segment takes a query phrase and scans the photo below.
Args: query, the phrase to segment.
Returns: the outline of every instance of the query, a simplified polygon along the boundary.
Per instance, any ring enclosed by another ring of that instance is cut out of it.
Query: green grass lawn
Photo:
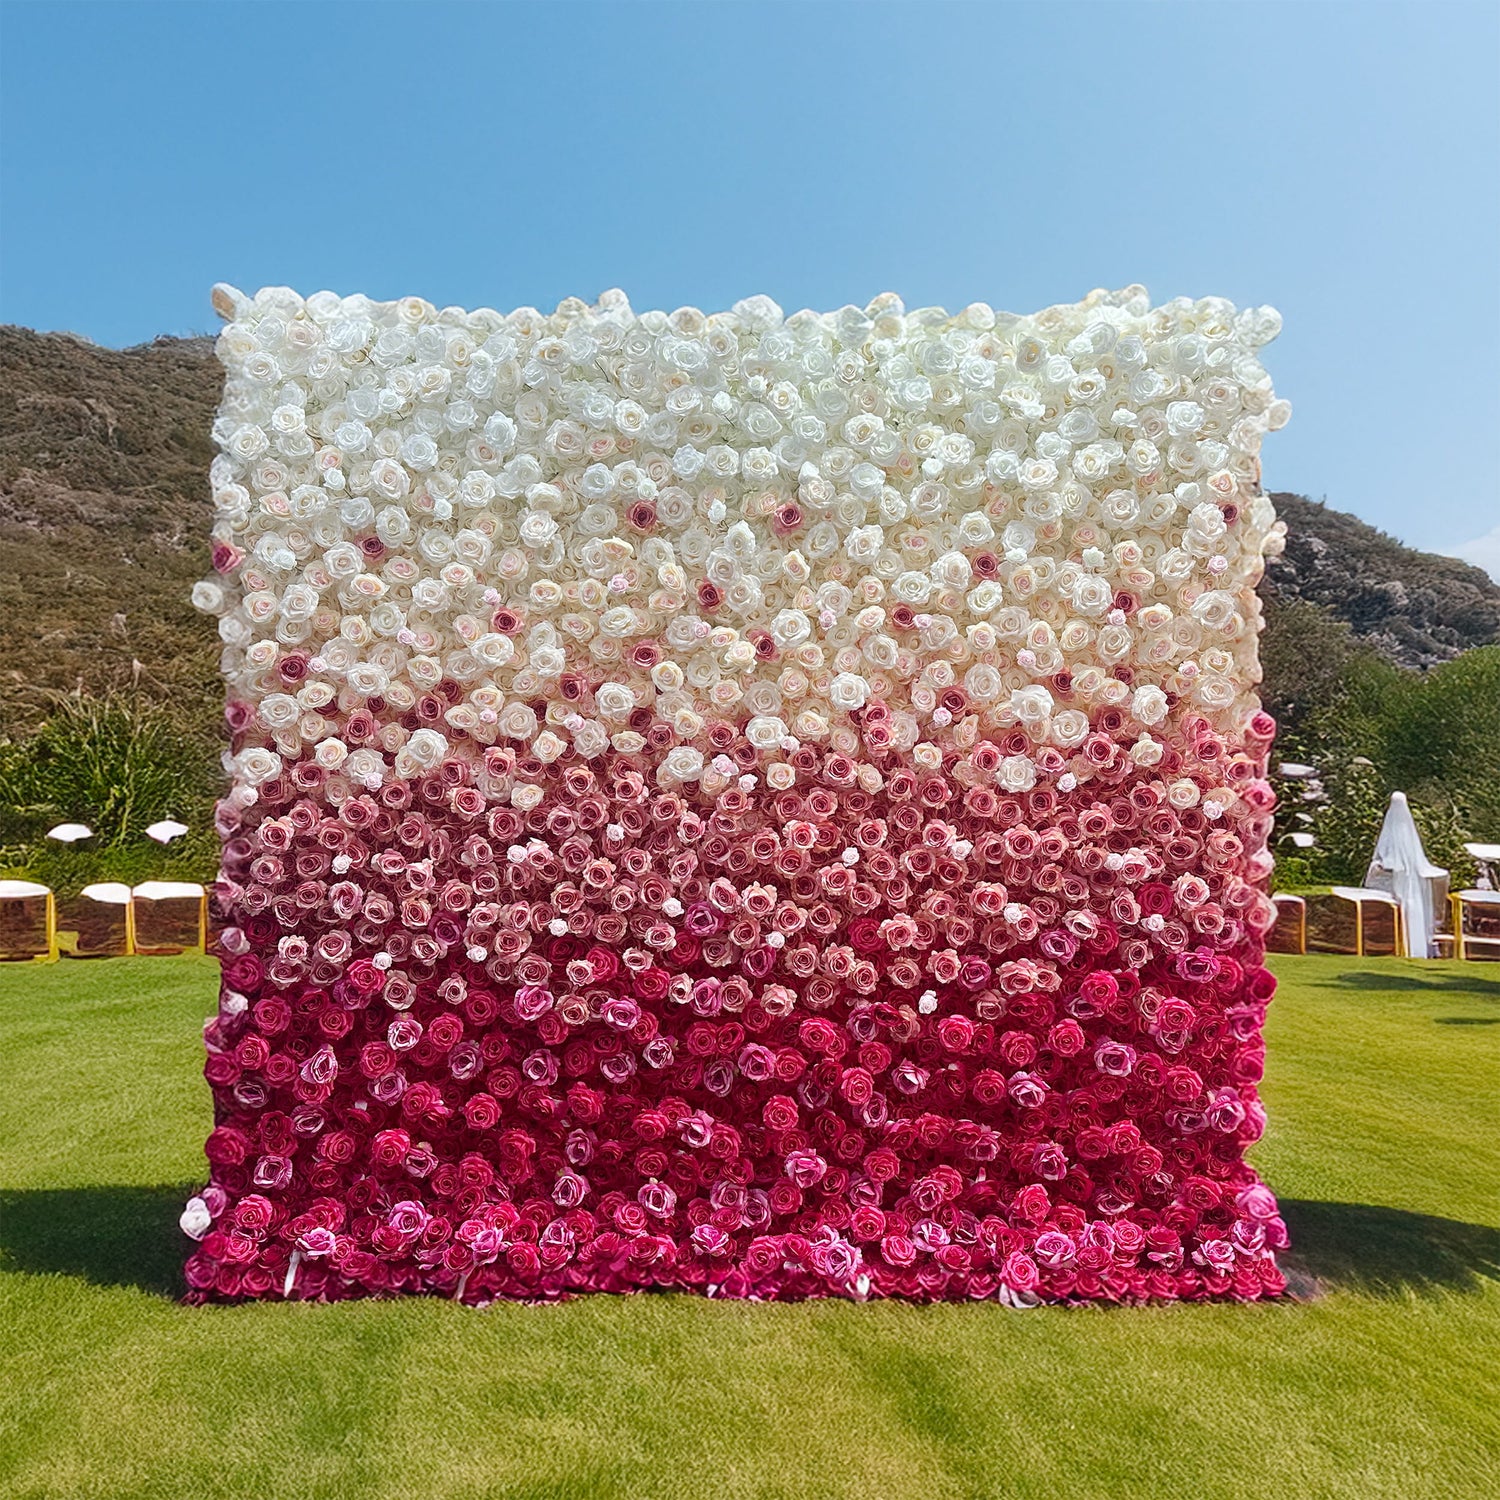
[[[1300,1281],[1319,1290],[1304,1303],[1012,1312],[996,1305],[723,1304],[679,1295],[589,1298],[561,1305],[464,1309],[440,1300],[190,1308],[176,1304],[180,1202],[200,1177],[210,1101],[200,1074],[200,1023],[213,1007],[215,967],[202,959],[147,959],[0,969],[0,1492],[7,1496],[240,1496],[266,1500],[356,1497],[915,1497],[1419,1497],[1500,1495],[1500,966],[1314,958],[1276,960],[1283,983],[1268,1023],[1270,1129],[1256,1160],[1285,1203]]]

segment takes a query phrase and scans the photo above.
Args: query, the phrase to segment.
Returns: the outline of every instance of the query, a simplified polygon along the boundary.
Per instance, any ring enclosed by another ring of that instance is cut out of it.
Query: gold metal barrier
[[[0,880],[0,961],[54,961],[57,957],[56,901],[53,892],[45,886],[22,880]]]
[[[134,952],[146,956],[168,956],[190,951],[206,953],[208,940],[207,893],[200,884],[184,882],[147,882],[135,888],[132,897]]]
[[[123,883],[105,882],[87,886],[75,896],[65,897],[59,902],[57,923],[59,951],[62,957],[75,959],[131,956],[135,951],[134,928],[134,905],[130,888]]]
[[[1500,960],[1500,892],[1471,889],[1451,893],[1454,956],[1459,959],[1481,959]]]
[[[1307,953],[1308,933],[1307,902],[1304,897],[1285,893],[1272,896],[1277,917],[1266,939],[1267,951],[1276,953],[1303,954]]]
[[[1404,928],[1399,904],[1388,893],[1364,888],[1335,887],[1330,892],[1307,898],[1306,951],[1366,956],[1403,956],[1406,951]]]

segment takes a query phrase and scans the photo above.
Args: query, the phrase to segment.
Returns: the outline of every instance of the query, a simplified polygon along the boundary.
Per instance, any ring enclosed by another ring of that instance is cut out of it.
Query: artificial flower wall
[[[1271,796],[1264,774],[1273,725],[1257,705],[1257,581],[1281,534],[1258,480],[1261,436],[1286,419],[1258,357],[1280,318],[1211,298],[1152,307],[1139,286],[1019,318],[984,307],[906,311],[895,296],[821,315],[751,298],[726,313],[633,313],[619,292],[544,314],[216,287],[227,386],[214,432],[214,575],[193,597],[220,622],[230,738],[222,832],[223,996],[206,1034],[215,1112],[208,1185],[185,1212],[190,1296],[326,1298],[429,1290],[468,1301],[666,1286],[723,1295],[1108,1300],[1277,1294],[1284,1225],[1244,1154],[1260,1134]]]

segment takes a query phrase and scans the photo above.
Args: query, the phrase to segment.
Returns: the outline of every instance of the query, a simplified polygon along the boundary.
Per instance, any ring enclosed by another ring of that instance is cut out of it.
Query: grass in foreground
[[[0,1492],[15,1497],[558,1497],[857,1497],[1138,1496],[1481,1497],[1500,1488],[1500,967],[1311,957],[1275,961],[1283,982],[1268,1025],[1270,1130],[1255,1159],[1284,1201],[1300,1269],[1322,1292],[1303,1304],[1009,1312],[996,1306],[727,1305],[684,1296],[595,1297],[555,1306],[466,1310],[438,1300],[190,1309],[177,1305],[180,1201],[200,1178],[210,1102],[200,1075],[199,1024],[213,1006],[215,966],[203,960],[129,960],[0,969],[0,1327]]]

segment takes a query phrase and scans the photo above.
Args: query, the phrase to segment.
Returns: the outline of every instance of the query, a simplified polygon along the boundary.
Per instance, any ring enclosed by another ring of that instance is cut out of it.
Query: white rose
[[[470,648],[475,658],[488,667],[497,668],[505,666],[514,659],[515,651],[513,643],[509,638],[496,632],[488,632],[475,639]]]
[[[1202,706],[1215,713],[1221,713],[1230,708],[1239,694],[1235,682],[1225,677],[1206,673],[1195,685],[1193,696]]]
[[[862,677],[852,672],[841,672],[834,677],[829,689],[829,701],[834,708],[844,712],[852,712],[865,706],[869,699],[869,683]]]
[[[1230,625],[1236,613],[1236,598],[1223,590],[1209,590],[1198,596],[1190,607],[1192,616],[1209,629],[1222,630]]]
[[[205,1200],[198,1195],[189,1199],[179,1220],[179,1225],[183,1232],[195,1241],[200,1241],[207,1235],[213,1224],[213,1219]]]
[[[1132,443],[1126,453],[1126,463],[1132,473],[1138,477],[1143,478],[1159,471],[1161,464],[1160,452],[1154,443],[1145,438],[1139,438]]]
[[[1012,755],[1002,759],[995,773],[995,781],[1004,790],[1011,793],[1019,793],[1032,789],[1036,783],[1037,776],[1036,765],[1025,755]]]
[[[812,633],[811,623],[804,611],[788,609],[777,612],[770,623],[771,634],[777,645],[784,650],[794,647],[809,639]]]
[[[191,594],[191,601],[194,607],[202,612],[217,615],[221,614],[230,606],[221,585],[214,580],[205,580],[194,585]]]
[[[532,745],[532,753],[545,764],[550,764],[558,759],[568,748],[568,743],[549,728],[537,736]]]
[[[254,746],[241,752],[233,758],[234,775],[251,786],[257,786],[280,775],[283,768],[283,762],[278,753]]]
[[[1001,676],[997,668],[990,664],[982,663],[970,668],[963,678],[963,684],[966,695],[975,702],[988,703],[998,698],[1003,688]]]
[[[668,752],[662,764],[662,768],[666,775],[675,780],[686,782],[697,780],[702,773],[704,765],[704,755],[692,746],[677,746]]]
[[[750,718],[745,729],[746,739],[758,750],[766,751],[776,749],[788,733],[787,726],[780,717],[770,716],[759,716]]]
[[[885,533],[880,525],[868,525],[852,529],[845,541],[845,553],[854,562],[868,563],[873,561],[885,547]]]
[[[1168,404],[1166,409],[1167,429],[1172,437],[1188,437],[1194,435],[1202,425],[1205,417],[1204,408],[1196,402],[1188,401],[1176,401]]]
[[[258,711],[258,716],[261,722],[273,731],[282,730],[297,722],[301,715],[301,706],[293,696],[285,693],[273,693],[262,699]]]
[[[1053,743],[1064,749],[1071,749],[1081,744],[1087,738],[1090,728],[1088,715],[1077,709],[1066,709],[1054,715],[1051,721],[1049,734]]]
[[[1196,806],[1200,799],[1200,789],[1196,783],[1190,779],[1184,778],[1173,782],[1168,788],[1168,800],[1172,806],[1180,812]]]
[[[943,762],[943,752],[941,746],[928,742],[920,742],[912,748],[911,755],[914,762],[925,770],[940,770]]]
[[[621,682],[603,682],[595,692],[595,702],[600,714],[607,719],[616,721],[625,719],[635,708],[635,694],[630,687]]]
[[[1047,458],[1032,458],[1024,462],[1020,468],[1019,480],[1024,489],[1032,492],[1049,490],[1056,485],[1058,478],[1058,470],[1055,462]]]
[[[483,566],[490,556],[493,546],[491,539],[481,531],[469,529],[459,531],[454,539],[454,552],[458,558],[476,568]]]
[[[522,516],[519,526],[521,540],[528,546],[535,548],[544,546],[558,536],[558,524],[555,518],[543,511],[532,510],[527,512]]]
[[[410,485],[409,477],[402,465],[391,458],[382,458],[371,465],[369,475],[370,487],[382,498],[388,500],[400,500],[409,493]]]
[[[497,732],[503,736],[519,740],[529,740],[536,734],[538,726],[536,715],[529,705],[521,702],[511,702],[499,713],[497,721]]]
[[[412,760],[424,770],[434,769],[448,753],[449,747],[447,739],[436,730],[426,727],[415,730],[404,748]]]
[[[1153,685],[1146,685],[1136,689],[1132,695],[1130,712],[1136,721],[1148,727],[1161,722],[1168,712],[1168,704],[1166,696],[1162,689]]]
[[[636,633],[638,621],[635,611],[628,606],[620,605],[606,611],[599,617],[599,628],[604,635],[618,639],[622,639]]]
[[[1096,575],[1083,575],[1075,583],[1072,590],[1072,603],[1079,613],[1090,618],[1097,617],[1109,609],[1113,601],[1113,591],[1107,578]]]
[[[934,582],[946,587],[961,590],[967,588],[972,575],[971,565],[967,557],[959,552],[948,552],[936,559],[932,566],[931,574]]]
[[[608,745],[608,736],[604,726],[593,720],[586,720],[572,728],[573,747],[581,756],[592,759],[603,753]]]
[[[1012,690],[1010,697],[1010,709],[1016,720],[1027,725],[1040,725],[1046,723],[1052,715],[1054,701],[1049,690],[1037,683],[1026,687]]]
[[[438,451],[434,438],[424,433],[416,433],[408,437],[402,442],[400,450],[402,459],[408,466],[421,472],[431,469],[437,461]]]

